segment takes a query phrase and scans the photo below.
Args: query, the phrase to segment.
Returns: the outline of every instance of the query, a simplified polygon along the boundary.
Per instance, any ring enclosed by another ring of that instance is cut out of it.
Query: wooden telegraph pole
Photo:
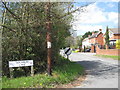
[[[46,38],[47,42],[47,73],[48,75],[52,75],[51,72],[51,22],[50,11],[51,5],[50,4],[50,0],[47,2],[45,9],[46,11],[46,24],[47,34]]]

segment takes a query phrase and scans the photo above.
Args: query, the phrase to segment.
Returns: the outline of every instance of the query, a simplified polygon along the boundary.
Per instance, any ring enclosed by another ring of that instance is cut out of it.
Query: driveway
[[[81,84],[81,86],[77,86],[76,88],[118,88],[118,60],[116,60],[105,58],[101,58],[93,55],[96,55],[93,53],[72,53],[69,58],[70,60],[78,63],[85,67],[87,74],[86,80],[82,82],[84,83]]]

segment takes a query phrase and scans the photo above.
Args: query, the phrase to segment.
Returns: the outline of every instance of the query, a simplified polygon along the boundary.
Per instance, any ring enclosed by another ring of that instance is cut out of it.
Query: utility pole
[[[45,9],[46,11],[46,24],[47,34],[46,38],[47,42],[47,73],[48,75],[52,75],[51,70],[51,50],[52,52],[51,45],[51,20],[50,11],[51,5],[50,4],[50,0],[47,2]]]

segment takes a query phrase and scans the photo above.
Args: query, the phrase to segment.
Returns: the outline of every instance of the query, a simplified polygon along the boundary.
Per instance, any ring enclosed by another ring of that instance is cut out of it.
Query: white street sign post
[[[64,51],[67,56],[67,60],[69,57],[69,56],[72,52],[70,48],[71,47],[67,47],[67,49],[66,47]]]
[[[19,61],[9,61],[10,74],[11,79],[13,77],[12,73],[13,69],[11,68],[16,67],[20,67],[31,66],[31,76],[35,75],[34,74],[33,64],[33,60],[23,60]]]

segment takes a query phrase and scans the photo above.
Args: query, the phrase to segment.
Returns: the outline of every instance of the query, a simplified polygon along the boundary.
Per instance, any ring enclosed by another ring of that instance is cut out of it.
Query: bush
[[[116,41],[116,48],[119,49],[120,49],[120,39]]]

